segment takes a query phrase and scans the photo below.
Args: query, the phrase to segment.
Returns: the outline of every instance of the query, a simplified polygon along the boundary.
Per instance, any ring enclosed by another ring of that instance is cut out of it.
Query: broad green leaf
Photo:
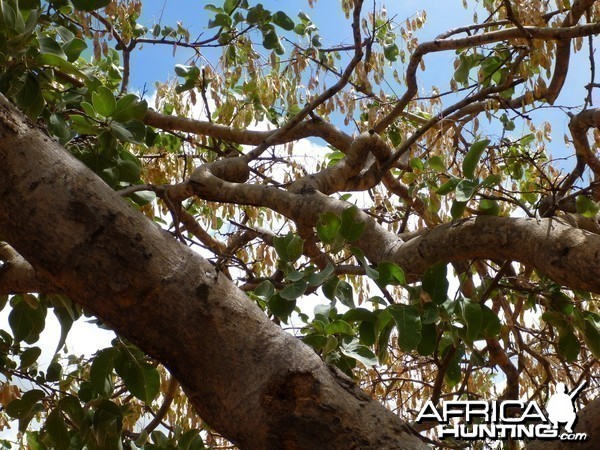
[[[273,238],[273,245],[280,259],[286,262],[295,262],[302,254],[304,246],[304,243],[303,239],[290,233],[282,237],[277,236]]]
[[[485,140],[478,141],[472,144],[469,150],[465,156],[463,162],[463,175],[469,179],[473,179],[475,175],[475,170],[483,153],[487,147],[490,143],[490,139],[483,139]]]
[[[339,230],[341,225],[341,221],[340,217],[329,211],[319,215],[319,220],[317,224],[317,234],[319,238],[323,243],[330,244],[334,243]]]
[[[66,60],[67,58],[63,50],[59,44],[52,38],[47,36],[43,36],[38,38],[41,54],[52,54]]]
[[[469,300],[462,301],[462,315],[466,328],[466,338],[468,342],[473,342],[478,338],[483,326],[483,313],[480,304]]]
[[[435,155],[428,159],[427,163],[430,168],[438,172],[443,172],[447,169],[444,163],[442,158],[439,156]]]
[[[578,339],[575,335],[571,330],[567,330],[561,334],[559,340],[558,348],[561,355],[565,358],[567,362],[572,362],[576,360],[579,354],[580,350],[580,344]]]
[[[597,203],[593,201],[584,195],[581,195],[576,197],[576,209],[577,213],[589,218],[595,218],[598,213],[600,209]]]
[[[353,291],[352,286],[348,283],[344,281],[340,280],[336,287],[335,294],[335,298],[341,302],[344,305],[350,308],[355,308],[353,296]]]
[[[284,320],[286,320],[293,311],[297,302],[284,299],[277,293],[269,298],[268,303],[269,309],[271,313]]]
[[[339,347],[341,352],[346,356],[354,359],[358,361],[366,367],[369,368],[377,364],[378,363],[376,355],[367,347],[364,345],[360,344],[359,340],[355,338],[350,339],[344,339],[341,346]]]
[[[22,341],[30,335],[34,329],[35,325],[34,322],[34,314],[33,309],[29,307],[25,301],[20,301],[13,306],[12,310],[9,314],[8,321],[12,331],[15,342],[19,342]]]
[[[482,331],[483,337],[487,339],[492,339],[498,336],[501,330],[502,326],[499,318],[490,308],[485,305],[481,305],[482,313],[482,322],[483,320]]]
[[[302,296],[306,291],[309,283],[303,280],[299,280],[284,287],[279,293],[282,298],[288,300],[294,300]]]
[[[59,56],[52,54],[47,53],[38,55],[36,59],[36,63],[41,66],[47,66],[54,67],[70,75],[72,75],[76,78],[83,81],[88,79],[87,75],[82,72],[74,65],[70,62],[64,59]]]
[[[45,424],[45,428],[49,435],[55,448],[59,450],[66,450],[69,448],[70,440],[68,429],[59,409],[55,409],[47,416]]]
[[[455,200],[454,200],[451,207],[451,215],[453,219],[460,219],[463,215],[466,208],[467,203]]]
[[[596,359],[600,359],[600,333],[596,325],[593,321],[586,318],[585,325],[584,336],[584,340],[588,348],[593,355]]]
[[[380,278],[380,274],[378,270],[372,268],[367,261],[365,256],[363,252],[360,248],[356,247],[351,247],[350,249],[351,251],[365,270],[366,275],[373,280],[376,281]]]
[[[82,52],[88,48],[87,44],[82,39],[78,38],[74,38],[61,45],[62,50],[66,56],[68,61],[73,62],[77,60]]]
[[[24,419],[32,415],[35,407],[38,402],[45,397],[45,393],[42,390],[34,389],[28,391],[23,394],[22,398],[13,400],[5,406],[5,412],[11,417],[15,419]]]
[[[112,91],[104,86],[100,86],[96,91],[92,93],[92,103],[96,112],[100,115],[107,118],[112,116],[115,112],[117,103]]]
[[[394,43],[392,43],[383,46],[384,53],[384,57],[389,61],[394,63],[397,59],[399,54],[399,50],[398,46]]]
[[[19,368],[22,370],[30,367],[35,364],[38,358],[41,354],[41,349],[35,345],[34,347],[30,347],[23,351],[20,355],[20,364]]]
[[[110,123],[109,128],[112,135],[116,138],[122,141],[129,142],[135,142],[135,139],[132,133],[122,124],[114,121]]]
[[[152,365],[143,361],[138,361],[134,358],[128,357],[118,371],[119,376],[123,379],[127,388],[135,397],[149,405],[156,397],[160,390],[160,376],[156,368]]]
[[[366,321],[377,322],[377,316],[373,312],[368,310],[364,308],[355,308],[348,311],[342,316],[342,320],[349,322],[355,322]]]
[[[72,422],[77,426],[80,427],[85,417],[85,413],[78,398],[71,395],[67,395],[59,400],[58,405],[61,410],[69,419]]]
[[[427,293],[435,304],[440,305],[446,301],[449,284],[447,277],[447,263],[439,263],[426,270],[423,276],[422,286],[423,290]]]
[[[464,348],[460,347],[462,348],[457,349],[454,355],[450,361],[445,374],[444,379],[446,383],[449,387],[453,387],[457,385],[461,380],[462,376],[460,364],[463,356],[464,356]],[[445,351],[450,351],[451,347],[447,347]]]
[[[275,290],[273,284],[268,280],[264,280],[253,290],[254,294],[264,300],[268,300],[273,294],[274,296]]]
[[[102,396],[107,397],[111,395],[113,390],[113,384],[112,377],[114,365],[114,361],[117,350],[114,348],[106,348],[97,352],[97,353],[91,365],[90,372],[90,381],[94,390]]]
[[[342,320],[335,320],[325,326],[325,333],[329,335],[336,334],[340,334],[353,335],[355,334],[354,330],[350,324]]]
[[[360,343],[370,347],[374,345],[376,341],[375,328],[375,322],[364,321],[359,324],[359,337]]]
[[[495,200],[487,199],[483,198],[479,200],[478,211],[480,214],[487,215],[495,216],[499,215],[500,211],[500,207],[499,203]]]
[[[418,344],[417,349],[418,353],[423,356],[428,356],[433,354],[435,350],[437,343],[437,327],[433,324],[427,324],[423,323],[421,331],[421,339]]]
[[[124,123],[134,119],[139,121],[143,119],[149,106],[145,100],[140,100],[135,94],[126,94],[126,95],[118,99],[113,116],[114,120]]]
[[[325,269],[318,273],[313,273],[308,277],[308,281],[310,286],[319,286],[324,283],[326,279],[330,277],[334,272],[334,266],[329,262]]]
[[[363,222],[357,221],[356,218],[358,214],[358,208],[355,206],[351,206],[343,211],[341,214],[341,222],[339,230],[341,235],[345,239],[350,242],[354,242],[358,240],[362,235],[364,231],[366,224]]]
[[[472,198],[476,191],[479,186],[479,184],[473,181],[469,180],[461,180],[457,185],[455,190],[456,194],[455,200],[459,202],[466,202]]]
[[[406,278],[403,270],[397,264],[390,262],[383,261],[378,264],[377,269],[379,277],[376,281],[380,286],[395,285],[401,285],[406,284]]]
[[[314,350],[319,351],[323,349],[327,343],[327,337],[322,335],[318,335],[314,334],[315,335],[310,335],[302,337],[302,341],[306,344],[312,347]]]
[[[401,350],[406,351],[410,351],[416,349],[421,339],[421,335],[422,325],[418,310],[415,306],[409,305],[393,305],[387,308],[387,309],[395,321],[398,332],[398,344]]]
[[[63,372],[61,364],[55,361],[51,362],[53,363],[50,363],[47,369],[46,374],[46,381],[51,382],[56,382],[60,381]]]
[[[139,166],[133,162],[129,160],[118,160],[117,164],[119,171],[119,177],[120,181],[134,183],[139,181],[141,173],[141,170]]]
[[[273,14],[272,19],[273,23],[277,25],[287,31],[290,31],[294,29],[294,22],[282,11],[278,11]]]
[[[454,191],[456,187],[461,180],[458,178],[451,178],[439,187],[437,188],[435,192],[439,195],[445,195],[449,193]]]

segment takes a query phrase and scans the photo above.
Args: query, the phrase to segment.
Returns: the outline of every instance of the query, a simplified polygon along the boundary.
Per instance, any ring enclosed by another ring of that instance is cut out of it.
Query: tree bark
[[[404,422],[323,363],[311,349],[270,322],[259,308],[232,283],[199,255],[177,241],[134,209],[57,143],[25,119],[4,97],[0,96],[0,239],[9,243],[42,277],[167,367],[180,382],[199,415],[224,436],[244,449],[370,448],[414,449],[426,447]]]

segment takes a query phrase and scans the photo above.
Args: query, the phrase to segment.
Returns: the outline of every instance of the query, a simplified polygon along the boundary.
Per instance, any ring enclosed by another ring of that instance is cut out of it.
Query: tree
[[[199,448],[222,445],[222,437],[243,448],[418,448],[437,442],[435,435],[423,436],[434,424],[413,422],[424,401],[446,398],[547,400],[549,382],[589,383],[578,399],[589,417],[597,417],[600,320],[596,299],[600,292],[598,211],[600,164],[595,154],[600,116],[594,106],[594,37],[600,30],[600,6],[592,0],[552,2],[484,0],[487,18],[420,44],[414,34],[426,23],[424,11],[401,23],[378,4],[342,0],[340,10],[348,19],[349,42],[325,44],[314,20],[305,12],[292,19],[289,13],[244,0],[208,6],[210,37],[193,40],[185,26],[141,26],[142,1],[0,1],[0,7],[0,241],[0,289],[11,330],[0,330],[3,417],[16,418],[30,448]],[[130,90],[131,57],[143,46],[164,46],[196,52],[187,65],[175,65],[176,82],[158,85],[154,109]],[[69,328],[83,314],[116,331],[115,344],[84,360],[61,353]],[[424,97],[418,87],[425,56],[441,52],[455,54],[454,68]],[[37,343],[51,309],[61,323],[62,333],[54,360],[42,370]],[[568,155],[550,152],[550,125],[538,120],[540,111],[569,118]],[[587,43],[590,82],[585,86],[565,85],[572,55]],[[303,138],[319,138],[328,145],[310,154],[303,153]],[[565,88],[586,96],[583,104],[561,104]],[[494,372],[502,372],[505,387],[498,393]],[[270,122],[268,130],[247,130],[252,124]],[[205,120],[187,117],[200,108]],[[302,322],[295,336],[287,327]]]

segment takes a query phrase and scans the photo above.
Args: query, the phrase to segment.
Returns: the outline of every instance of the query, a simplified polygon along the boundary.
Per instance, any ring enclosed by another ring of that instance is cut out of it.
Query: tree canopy
[[[600,336],[600,161],[596,153],[600,138],[595,52],[600,26],[600,3],[593,0],[496,0],[443,2],[443,8],[473,19],[454,29],[428,29],[427,9],[410,11],[380,2],[308,0],[301,11],[281,1],[229,0],[194,6],[207,18],[198,36],[185,9],[176,23],[147,18],[142,0],[0,0],[0,309],[8,313],[8,327],[0,331],[0,435],[13,431],[0,445],[63,449],[342,448],[416,448],[428,445],[457,448],[468,444],[454,439],[438,440],[431,422],[414,423],[426,400],[526,400],[545,405],[557,381],[573,388],[585,382],[576,404],[598,419]],[[116,332],[112,345],[91,355],[72,355],[65,344],[74,321],[87,319]],[[159,47],[173,51],[172,76],[140,91],[130,81],[151,62],[142,58]],[[50,362],[42,362],[40,337],[53,313],[61,327],[60,338]],[[592,420],[584,423],[588,436],[600,436]],[[476,447],[502,444],[478,441]]]

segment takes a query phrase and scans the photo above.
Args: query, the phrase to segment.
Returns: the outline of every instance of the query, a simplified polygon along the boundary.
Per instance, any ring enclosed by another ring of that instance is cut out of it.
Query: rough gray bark
[[[120,334],[163,363],[177,377],[200,416],[226,437],[243,448],[281,448],[296,449],[319,448],[382,448],[411,449],[425,447],[400,419],[327,367],[311,349],[270,322],[255,304],[203,258],[178,242],[132,208],[81,163],[40,130],[32,126],[4,97],[0,96],[0,237],[9,244],[46,280],[97,316]]]

